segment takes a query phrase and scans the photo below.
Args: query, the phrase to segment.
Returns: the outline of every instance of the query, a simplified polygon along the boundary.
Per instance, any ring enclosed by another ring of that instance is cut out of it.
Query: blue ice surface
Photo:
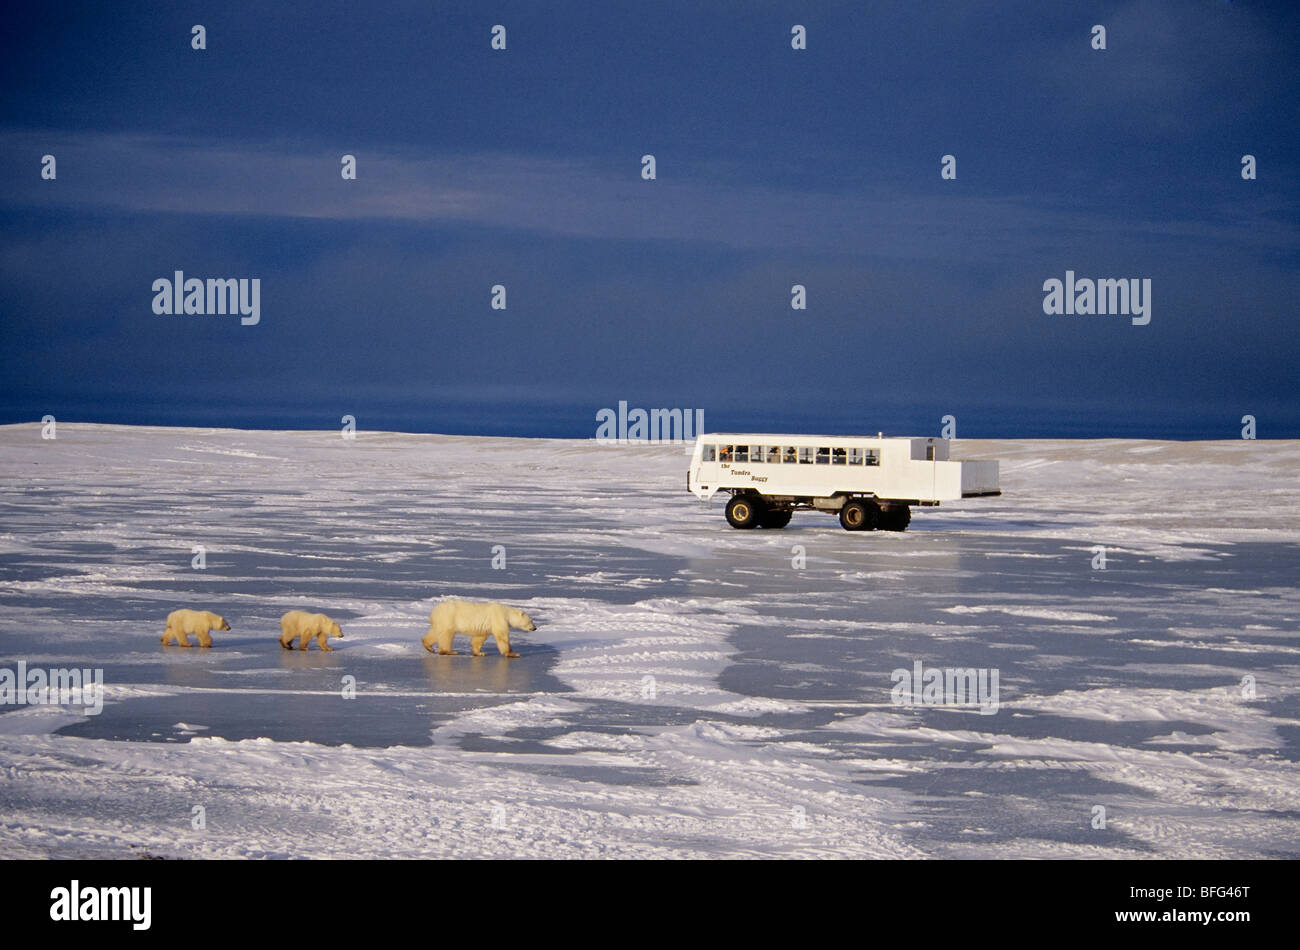
[[[1194,559],[1114,554],[1106,571],[1090,571],[1081,545],[1043,536],[1043,517],[1018,519],[1013,506],[989,501],[988,515],[920,511],[906,534],[841,532],[833,517],[804,512],[783,532],[732,532],[714,509],[684,530],[727,540],[725,557],[651,553],[611,536],[564,535],[575,519],[560,492],[531,492],[526,505],[512,504],[509,490],[469,508],[414,490],[394,489],[344,502],[348,515],[378,535],[428,524],[432,544],[364,539],[341,530],[337,511],[308,513],[294,491],[257,493],[209,486],[185,491],[186,505],[209,504],[220,527],[206,571],[175,570],[150,579],[115,581],[112,595],[87,597],[73,583],[5,597],[1,666],[32,657],[49,666],[103,666],[107,682],[182,687],[183,695],[133,697],[59,730],[60,734],[132,742],[186,742],[196,735],[380,747],[429,744],[431,731],[464,711],[542,695],[573,695],[551,672],[559,650],[538,633],[516,635],[520,660],[486,657],[433,657],[419,648],[420,624],[388,633],[409,639],[409,653],[373,655],[345,637],[334,653],[284,651],[276,643],[278,615],[312,597],[323,602],[405,603],[483,582],[486,539],[509,538],[512,564],[498,582],[500,600],[561,597],[630,605],[650,596],[692,598],[701,607],[746,602],[754,615],[737,619],[729,641],[736,651],[719,677],[719,686],[739,695],[792,701],[798,708],[743,716],[644,701],[587,700],[548,723],[491,735],[464,732],[455,739],[464,749],[551,754],[555,772],[601,781],[654,784],[688,781],[658,770],[568,766],[571,750],[546,743],[569,732],[623,733],[708,719],[781,728],[780,742],[811,742],[833,756],[906,760],[923,768],[863,772],[858,783],[910,792],[920,824],[913,843],[937,853],[967,841],[973,825],[988,842],[1022,838],[1096,844],[1084,820],[1090,802],[1132,791],[1089,769],[990,769],[985,742],[837,730],[838,720],[889,707],[892,669],[912,666],[998,668],[1003,704],[1025,695],[1102,688],[1197,690],[1289,675],[1293,660],[1282,639],[1251,638],[1245,624],[1294,628],[1294,602],[1268,592],[1291,590],[1300,571],[1300,546],[1276,542],[1200,543]],[[1027,710],[982,717],[970,710],[923,706],[900,711],[908,722],[942,731],[992,733],[1000,738],[1059,739],[1196,754],[1201,747],[1148,743],[1178,730],[1193,740],[1214,730],[1213,723],[1092,719]],[[196,528],[180,522],[126,544],[44,540],[35,551],[0,555],[0,579],[30,583],[94,572],[106,565],[143,568],[176,561]],[[167,609],[222,604],[235,629],[217,635],[214,649],[163,647],[157,641]],[[134,502],[76,493],[43,503],[43,525],[133,518]],[[1061,608],[1115,618],[1101,622],[949,610],[980,605]],[[1300,754],[1300,731],[1281,723],[1272,757],[1294,762]],[[1260,844],[1260,855],[1300,854],[1295,839]],[[356,676],[359,697],[348,704],[337,700],[343,675]],[[1295,699],[1269,704],[1273,718],[1300,718]],[[790,570],[788,550],[797,543],[810,553],[806,569]],[[1118,832],[1103,841],[1117,848],[1147,847]],[[258,540],[256,551],[223,549],[222,540]],[[660,580],[651,591],[618,583],[646,577]],[[1245,616],[1232,592],[1257,592]],[[1183,643],[1168,631],[1181,627],[1205,631]],[[7,516],[35,499],[9,496]],[[354,614],[332,609],[346,631]],[[646,510],[672,500],[650,494]]]

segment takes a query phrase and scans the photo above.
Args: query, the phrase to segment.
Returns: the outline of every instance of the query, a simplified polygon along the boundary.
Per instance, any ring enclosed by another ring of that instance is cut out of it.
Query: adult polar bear
[[[188,638],[190,634],[195,634],[201,647],[212,647],[211,630],[229,631],[231,628],[224,618],[214,612],[189,609],[179,609],[170,613],[167,618],[164,633],[161,638],[162,644],[167,645],[169,640],[175,640],[176,646],[187,647],[191,646]]]
[[[467,635],[471,638],[472,655],[485,656],[481,648],[489,636],[493,636],[501,656],[517,658],[521,655],[511,650],[508,630],[512,627],[527,631],[535,631],[535,624],[527,614],[515,608],[493,602],[475,602],[459,600],[449,600],[436,605],[430,616],[430,629],[421,641],[426,650],[443,655],[454,655],[459,652],[451,649],[454,636],[458,633]],[[436,640],[438,646],[435,652],[433,644]]]

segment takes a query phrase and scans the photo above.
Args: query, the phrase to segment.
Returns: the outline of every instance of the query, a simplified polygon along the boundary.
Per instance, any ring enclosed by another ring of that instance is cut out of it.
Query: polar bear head
[[[331,620],[329,624],[328,636],[339,638],[343,638],[344,636],[338,623]]]
[[[509,608],[508,620],[511,626],[524,631],[535,631],[536,627],[531,617],[522,611],[514,608]]]
[[[231,628],[224,618],[214,613],[209,612],[208,617],[211,628],[230,632]]]

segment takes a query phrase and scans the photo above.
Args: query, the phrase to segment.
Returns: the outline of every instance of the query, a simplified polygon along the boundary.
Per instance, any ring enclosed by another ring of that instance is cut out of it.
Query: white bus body
[[[904,530],[911,519],[910,506],[936,506],[944,500],[1000,495],[997,460],[950,460],[949,440],[937,438],[903,438],[716,433],[698,436],[687,475],[687,489],[705,501],[721,491],[731,495],[725,516],[735,528],[785,527],[793,510],[808,509],[840,513],[841,524],[848,530]]]

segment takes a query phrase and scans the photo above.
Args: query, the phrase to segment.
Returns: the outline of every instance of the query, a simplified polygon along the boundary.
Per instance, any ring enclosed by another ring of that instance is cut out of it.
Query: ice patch
[[[1065,622],[1100,622],[1116,620],[1115,616],[1072,610],[1002,605],[993,605],[975,606],[958,605],[941,609],[946,612],[960,614],[977,614],[997,612],[1015,616]]]

